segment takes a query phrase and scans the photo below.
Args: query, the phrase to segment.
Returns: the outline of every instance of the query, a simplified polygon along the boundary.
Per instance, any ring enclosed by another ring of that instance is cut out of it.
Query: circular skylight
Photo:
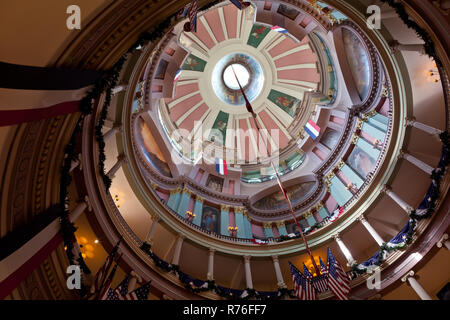
[[[264,83],[264,76],[261,65],[259,63],[256,59],[246,54],[240,53],[231,53],[221,58],[216,64],[211,75],[211,80],[213,89],[217,97],[224,102],[231,105],[246,105],[233,71],[233,68],[246,95],[249,101],[252,101],[258,97],[262,90]]]
[[[224,82],[227,87],[234,90],[238,90],[239,88],[239,83],[243,88],[247,85],[249,81],[250,75],[248,71],[243,65],[239,64],[231,64],[226,68],[224,72],[223,77]],[[236,76],[238,78],[239,82],[236,80]]]

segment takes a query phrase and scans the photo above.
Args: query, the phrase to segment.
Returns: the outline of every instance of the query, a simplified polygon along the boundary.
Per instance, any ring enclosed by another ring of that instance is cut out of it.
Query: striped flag
[[[108,273],[114,261],[114,259],[117,253],[121,240],[120,238],[119,240],[114,247],[106,259],[103,265],[96,274],[95,280],[94,283],[95,288],[95,292],[97,292],[101,291],[104,286],[105,281]]]
[[[241,0],[230,0],[230,2],[231,2],[240,10],[247,8],[250,4],[250,2],[246,2],[245,0],[245,2]]]
[[[305,126],[305,130],[314,141],[319,135],[321,130],[319,126],[311,120],[309,120]]]
[[[187,22],[184,26],[184,31],[189,32],[197,32],[197,21],[198,5],[198,1],[196,0],[194,1],[193,1],[191,6],[190,7],[188,12],[189,18],[189,22]]]
[[[216,170],[219,174],[223,175],[227,175],[227,164],[225,160],[220,158],[216,158]]]
[[[289,32],[285,29],[281,27],[277,26],[273,26],[272,28],[271,26],[271,30],[281,33],[285,34]]]
[[[151,281],[150,281],[145,284],[137,289],[129,293],[122,297],[120,297],[120,300],[148,300],[148,297],[150,289],[150,285]]]
[[[189,10],[191,6],[191,3],[189,3],[185,5],[184,8],[183,8],[178,12],[177,17],[181,18],[185,18],[188,14]]]
[[[290,271],[292,275],[293,279],[294,287],[294,291],[297,297],[301,300],[316,300],[316,296],[314,288],[311,285],[310,281],[307,279],[305,277],[293,264],[289,262]]]
[[[335,296],[341,300],[348,300],[348,294],[350,290],[350,278],[349,278],[331,252],[331,251],[328,247],[328,256],[327,260],[328,266],[328,285],[329,289],[333,292]]]
[[[175,75],[173,82],[176,82],[179,78],[181,75],[182,69],[180,69],[182,68],[178,69]]]
[[[311,296],[314,294],[315,297],[315,292],[312,292],[316,290],[316,289],[314,285],[313,279],[313,275],[311,274],[309,270],[303,262],[304,275],[306,278],[308,282],[309,280],[310,285],[308,288],[309,291],[310,289],[309,295]]]
[[[109,275],[105,282],[105,283],[99,295],[98,296],[100,300],[110,300],[111,296],[110,292],[112,281],[116,272],[118,265],[118,261],[119,261],[121,256],[120,256]],[[111,300],[115,300],[117,299],[113,299]]]
[[[128,274],[123,281],[114,289],[114,292],[117,297],[121,297],[126,295],[128,292],[128,288],[130,277]]]
[[[258,239],[253,238],[251,239],[252,243],[260,245],[264,245],[268,244],[268,241],[266,241]]]

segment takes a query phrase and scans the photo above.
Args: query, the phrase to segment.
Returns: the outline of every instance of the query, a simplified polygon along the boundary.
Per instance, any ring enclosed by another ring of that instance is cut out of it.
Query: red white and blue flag
[[[261,245],[265,245],[268,244],[268,241],[258,239],[252,238],[251,241],[255,244]]]
[[[113,263],[119,247],[121,240],[120,238],[119,240],[114,247],[106,259],[103,265],[96,274],[94,282],[95,290],[95,292],[99,293],[104,287],[105,282],[107,278],[107,275]]]
[[[245,2],[241,0],[229,0],[240,10],[247,8],[250,4],[249,2]]]
[[[173,81],[176,82],[179,78],[181,75],[182,69],[180,69],[182,68],[178,69],[176,73]]]
[[[197,32],[197,21],[198,5],[198,1],[196,0],[194,1],[193,1],[188,14],[189,14],[190,26],[190,31],[193,32]]]
[[[294,291],[297,297],[301,300],[316,300],[316,296],[315,291],[310,282],[290,261],[289,263],[290,271],[292,275],[294,286]]]
[[[307,124],[304,126],[305,130],[314,141],[319,135],[321,130],[319,126],[311,120],[309,120]]]
[[[327,260],[328,266],[328,287],[334,294],[338,299],[343,300],[348,300],[348,294],[350,291],[350,279],[336,259],[328,247],[328,256]]]
[[[216,170],[219,174],[223,175],[227,175],[227,164],[225,160],[224,159],[216,158]]]
[[[137,289],[131,292],[120,298],[120,300],[140,300],[140,301],[144,300],[148,300],[148,297],[150,289],[150,285],[151,281],[150,281],[145,284]]]
[[[191,7],[191,3],[186,4],[179,12],[178,11],[177,17],[181,17],[183,18],[187,17],[190,7]]]
[[[281,33],[286,34],[284,33],[288,33],[289,32],[285,29],[281,27],[277,26],[273,26],[271,29],[271,30]]]

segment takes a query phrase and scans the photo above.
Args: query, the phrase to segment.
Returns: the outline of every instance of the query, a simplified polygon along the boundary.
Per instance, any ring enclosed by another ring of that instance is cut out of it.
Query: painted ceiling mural
[[[362,101],[364,101],[369,93],[370,85],[371,74],[370,61],[365,47],[361,41],[356,34],[352,31],[346,28],[342,28],[342,36],[348,62],[350,66],[351,72],[354,79],[359,94]]]
[[[172,177],[171,171],[164,156],[163,155],[157,143],[148,126],[142,118],[138,118],[137,122],[138,124],[138,138],[140,141],[139,145],[143,154],[150,164],[161,174],[168,177]]]
[[[271,210],[284,209],[288,206],[281,191],[278,191],[257,201],[253,205],[255,208],[265,210]],[[297,204],[307,196],[314,188],[316,183],[314,182],[304,182],[287,188],[286,189],[289,197],[293,205]]]

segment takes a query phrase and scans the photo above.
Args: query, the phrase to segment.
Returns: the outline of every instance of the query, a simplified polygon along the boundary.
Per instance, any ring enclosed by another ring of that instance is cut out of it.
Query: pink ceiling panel
[[[299,44],[288,38],[285,38],[284,40],[280,42],[280,43],[270,50],[269,49],[269,54],[273,57],[275,57],[281,54],[298,46],[299,46]]]
[[[205,17],[216,39],[219,43],[225,40],[225,37],[219,15],[218,10],[214,10],[209,12],[205,15]]]
[[[279,79],[293,80],[304,81],[310,82],[317,83],[320,81],[320,75],[318,74],[316,69],[308,68],[304,68],[300,69],[296,69],[277,71],[277,75]]]
[[[197,27],[197,32],[193,34],[202,41],[205,46],[209,49],[211,49],[215,44],[213,40],[210,36],[206,28],[200,20],[198,20]],[[188,33],[187,33],[188,35],[190,34]]]
[[[236,38],[237,36],[237,10],[238,10],[233,4],[223,7],[224,9],[224,13],[225,21],[227,29],[228,37],[231,38]]]
[[[177,104],[170,109],[170,116],[171,120],[175,122],[176,121],[184,114],[194,106],[199,103],[202,99],[201,95],[199,93]]]
[[[245,119],[240,119],[239,122],[240,135],[241,139],[240,141],[241,151],[244,155],[245,160],[248,161],[253,161],[256,159],[254,150],[253,150],[250,130]]]
[[[312,52],[312,50],[307,49],[309,50],[304,50],[297,52],[291,54],[276,60],[275,63],[276,67],[278,68],[286,66],[302,64],[310,63],[314,63],[318,60],[317,59],[316,55]]]
[[[183,85],[182,83],[178,83],[175,90],[175,96],[172,100],[176,100],[186,95],[199,90],[199,88],[198,83],[194,83]]]
[[[190,133],[194,127],[196,121],[199,121],[204,114],[204,113],[208,111],[208,106],[204,103],[203,103],[187,117],[182,122],[179,127],[183,129],[187,129]]]
[[[287,146],[289,142],[289,139],[279,127],[273,119],[273,116],[270,116],[264,109],[263,111],[259,113],[259,115],[264,124],[264,125],[269,131],[274,130],[278,130],[278,136],[279,141],[274,137],[275,144],[281,149]]]

